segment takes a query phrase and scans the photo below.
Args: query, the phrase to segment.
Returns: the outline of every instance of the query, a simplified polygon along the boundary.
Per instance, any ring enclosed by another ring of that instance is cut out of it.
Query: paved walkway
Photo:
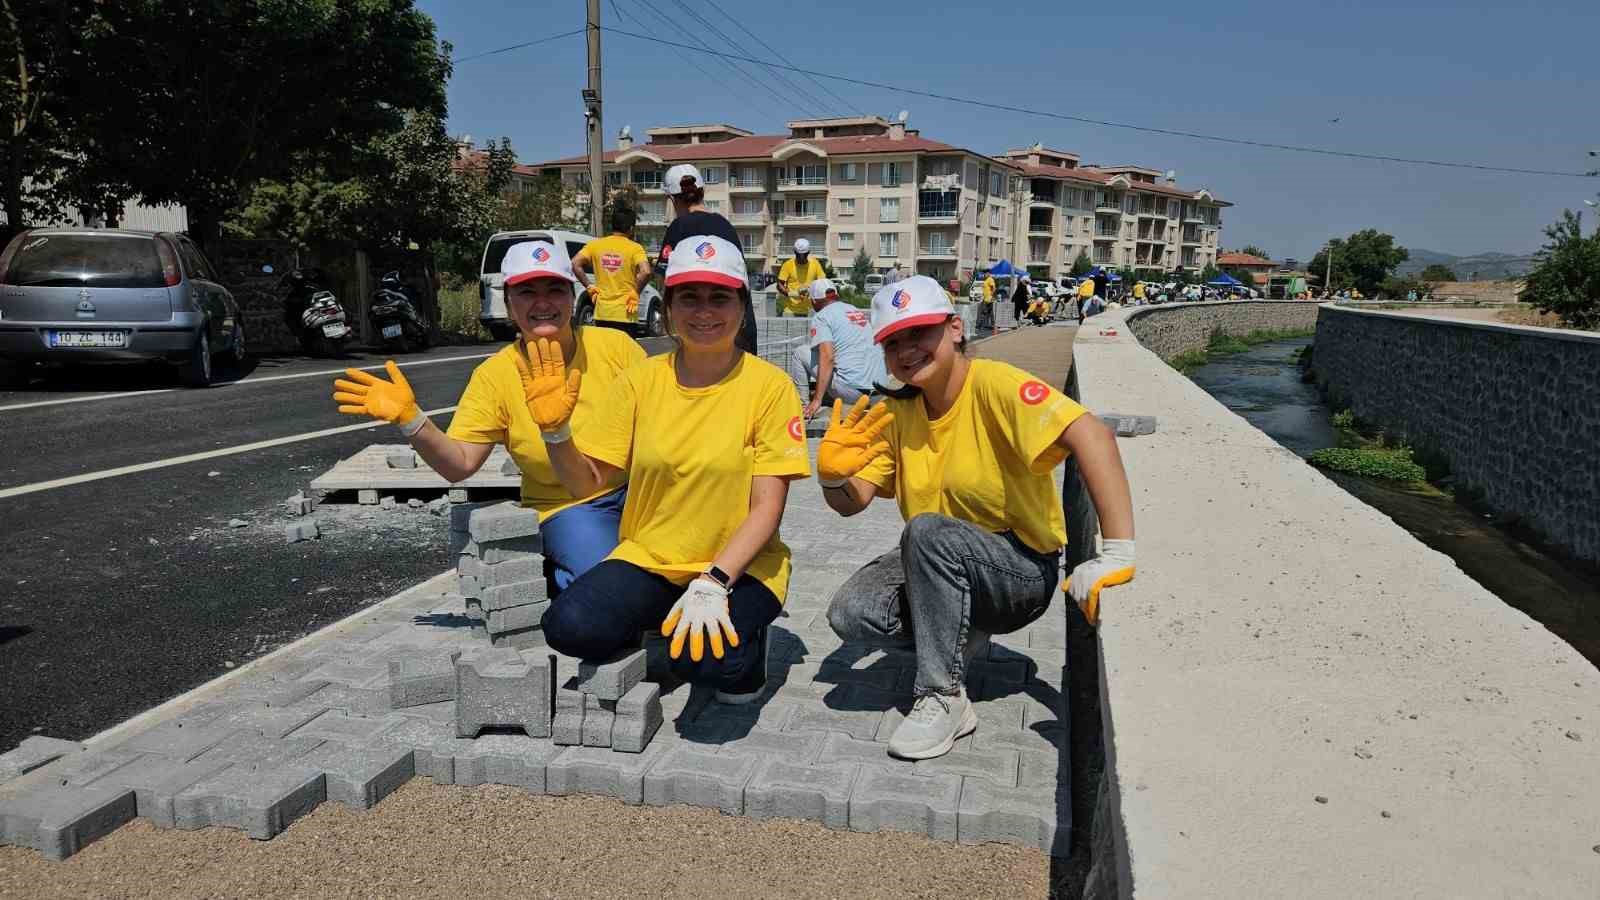
[[[988,656],[974,665],[968,681],[981,726],[943,758],[913,764],[888,757],[884,744],[909,707],[914,657],[842,645],[825,622],[827,599],[848,574],[894,544],[902,522],[890,502],[845,520],[826,508],[814,480],[792,487],[783,533],[796,559],[788,603],[772,641],[773,687],[763,701],[747,707],[724,707],[682,685],[662,685],[666,722],[642,754],[595,747],[556,747],[548,739],[501,733],[464,741],[455,737],[455,703],[390,709],[389,661],[419,651],[478,647],[450,573],[95,739],[86,747],[0,785],[0,837],[64,857],[137,815],[159,826],[187,828],[221,825],[268,839],[328,799],[356,809],[370,806],[417,774],[443,785],[507,784],[533,793],[604,795],[626,803],[706,805],[734,815],[811,819],[838,830],[915,832],[942,841],[1011,843],[1065,855],[1070,831],[1063,697],[1065,614],[1060,606],[1024,631],[996,637]],[[1011,359],[1057,384],[1063,379],[1073,328],[1049,327],[1003,335],[979,345],[980,355]],[[557,685],[576,672],[577,660],[557,657]]]

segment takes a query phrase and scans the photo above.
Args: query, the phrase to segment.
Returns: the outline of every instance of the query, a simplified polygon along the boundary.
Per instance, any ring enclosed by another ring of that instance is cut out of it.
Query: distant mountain
[[[1467,256],[1460,256],[1417,248],[1408,248],[1410,258],[1398,268],[1397,275],[1416,275],[1429,265],[1438,264],[1448,266],[1462,281],[1475,280],[1481,281],[1517,278],[1527,273],[1534,265],[1533,254],[1513,254],[1497,252],[1488,252]]]

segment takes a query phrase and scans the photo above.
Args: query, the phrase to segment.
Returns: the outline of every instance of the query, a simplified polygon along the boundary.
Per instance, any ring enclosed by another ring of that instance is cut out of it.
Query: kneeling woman
[[[1073,454],[1101,519],[1103,552],[1074,570],[1067,586],[1092,623],[1096,621],[1100,589],[1133,578],[1133,519],[1128,485],[1112,431],[1076,403],[1025,372],[1000,361],[967,359],[963,324],[943,291],[931,278],[917,276],[881,289],[871,302],[874,339],[882,345],[889,373],[907,386],[907,396],[883,402],[869,412],[861,400],[842,422],[838,402],[819,450],[817,469],[828,505],[846,517],[861,511],[876,497],[895,497],[906,523],[898,547],[857,571],[837,592],[828,611],[830,625],[845,640],[915,647],[917,662],[913,709],[889,740],[888,752],[909,759],[933,758],[949,751],[956,738],[976,730],[976,716],[963,688],[967,665],[986,646],[988,634],[1016,631],[1043,615],[1055,592],[1066,531],[1052,470]]]
[[[539,429],[528,410],[522,379],[528,342],[544,340],[560,348],[574,372],[582,372],[582,388],[575,400],[572,418],[579,426],[603,414],[597,408],[623,370],[645,358],[644,350],[630,337],[616,330],[582,327],[573,322],[575,277],[564,249],[550,242],[534,241],[512,245],[502,262],[507,310],[522,336],[475,368],[446,432],[435,426],[421,413],[409,383],[391,360],[387,365],[391,381],[351,368],[335,385],[340,412],[372,416],[396,423],[427,464],[450,482],[461,481],[480,470],[495,444],[504,444],[522,472],[521,504],[539,510],[549,592],[553,597],[615,548],[626,490],[622,473],[615,473],[574,498],[556,477]]]
[[[799,397],[788,374],[735,346],[749,292],[741,249],[721,237],[700,235],[682,238],[671,256],[665,280],[667,324],[679,347],[622,373],[604,405],[605,413],[572,432],[566,420],[580,379],[565,372],[559,347],[540,343],[525,388],[558,476],[576,497],[624,475],[630,485],[617,546],[609,557],[577,580],[546,610],[542,628],[551,648],[584,659],[603,659],[638,643],[642,631],[657,628],[672,637],[669,652],[675,674],[686,681],[715,685],[719,701],[738,703],[755,700],[766,686],[766,629],[781,610],[790,575],[790,552],[777,535],[791,479],[810,475]]]

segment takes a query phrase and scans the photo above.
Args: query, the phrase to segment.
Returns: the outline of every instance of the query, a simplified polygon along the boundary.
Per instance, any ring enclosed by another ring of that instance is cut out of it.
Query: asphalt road
[[[40,490],[45,482],[357,423],[333,409],[330,368],[381,364],[383,358],[352,355],[347,361],[264,359],[239,380],[206,390],[184,390],[160,367],[89,368],[51,373],[21,389],[0,394],[0,624],[0,753],[32,733],[80,740],[447,568],[443,520],[423,510],[325,506],[317,510],[324,537],[314,542],[284,544],[284,499],[338,461],[371,443],[400,441],[386,424]],[[424,410],[454,406],[473,369],[495,346],[445,347],[400,358]],[[433,417],[443,427],[449,413]]]

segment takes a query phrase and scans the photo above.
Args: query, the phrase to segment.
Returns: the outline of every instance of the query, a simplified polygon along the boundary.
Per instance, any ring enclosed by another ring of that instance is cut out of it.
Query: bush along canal
[[[1450,557],[1462,570],[1507,603],[1527,613],[1600,667],[1600,571],[1550,554],[1517,528],[1515,522],[1497,521],[1473,507],[1473,498],[1452,488],[1448,472],[1437,461],[1416,457],[1410,448],[1393,444],[1383,436],[1366,430],[1346,412],[1328,408],[1318,388],[1304,379],[1300,360],[1313,343],[1309,336],[1252,343],[1214,338],[1201,360],[1191,356],[1188,367],[1173,363],[1220,402],[1284,446],[1306,459],[1349,493],[1386,515],[1429,547]]]

